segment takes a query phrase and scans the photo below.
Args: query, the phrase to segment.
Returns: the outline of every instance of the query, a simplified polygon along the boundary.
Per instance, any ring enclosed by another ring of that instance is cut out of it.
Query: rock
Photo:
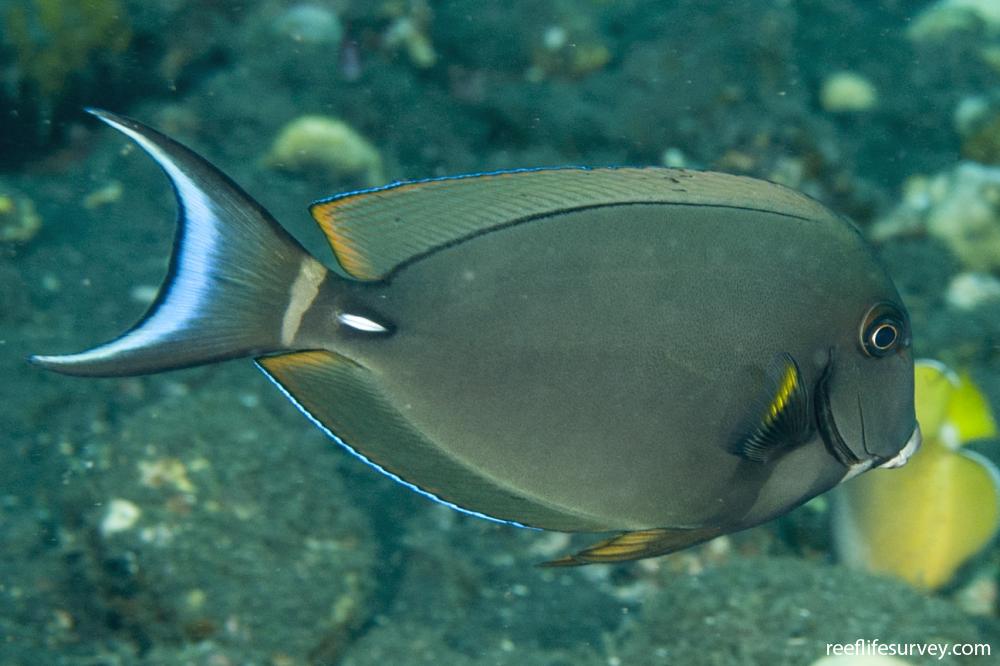
[[[275,19],[273,26],[277,33],[299,43],[311,45],[320,45],[334,50],[339,48],[343,35],[344,30],[338,15],[330,9],[319,4],[307,3],[300,3],[290,7]]]
[[[113,180],[86,195],[82,202],[83,207],[89,210],[95,210],[101,207],[116,203],[121,199],[123,192],[123,186],[121,181]]]
[[[868,79],[857,73],[845,71],[832,74],[824,80],[820,93],[820,101],[824,110],[833,113],[862,112],[870,110],[876,106],[878,99],[878,94],[876,88]]]
[[[1000,279],[988,273],[964,272],[953,277],[948,286],[945,299],[950,306],[960,310],[973,310],[981,306],[1000,302]]]
[[[896,657],[884,655],[845,655],[841,655],[824,657],[812,663],[812,666],[907,666],[912,663]]]
[[[908,30],[908,36],[915,41],[942,41],[957,32],[966,32],[981,29],[994,34],[1000,33],[1000,4],[993,0],[939,0],[918,15]]]
[[[372,186],[384,183],[385,178],[380,154],[371,143],[345,122],[337,118],[319,115],[306,115],[293,120],[282,128],[264,159],[265,164],[272,167],[300,172],[321,171],[331,178],[362,177],[367,184]]]
[[[131,645],[138,656],[153,648],[149,663],[183,663],[186,654],[196,663],[331,663],[370,616],[375,583],[374,532],[341,483],[336,466],[343,460],[339,450],[330,450],[313,427],[260,381],[258,400],[247,400],[248,386],[233,365],[189,391],[175,391],[124,417],[116,427],[92,438],[76,455],[89,461],[88,472],[69,477],[61,501],[79,516],[62,527],[75,537],[63,561],[75,563],[65,575],[74,582],[58,603],[72,634],[95,650],[102,641]],[[192,658],[194,654],[215,655],[215,661]]]
[[[1000,165],[1000,94],[970,96],[961,101],[956,109],[954,118],[955,126],[961,138],[961,153],[964,158],[986,165]]]
[[[903,200],[893,211],[873,224],[870,235],[876,240],[885,240],[893,237],[926,233],[941,240],[969,271],[1000,271],[1000,168],[984,166],[973,162],[963,162],[953,168],[926,179],[911,179]]]
[[[99,530],[102,536],[107,537],[113,534],[133,528],[141,516],[141,509],[132,502],[124,499],[116,498],[110,501],[104,516],[100,523]]]
[[[33,201],[27,196],[17,193],[11,193],[0,187],[0,243],[25,243],[33,239],[42,227],[42,220],[36,209]]]
[[[900,582],[798,558],[769,557],[765,558],[739,558],[695,576],[678,576],[663,581],[663,588],[643,605],[640,613],[610,642],[622,664],[706,664],[783,665],[807,664],[828,655],[827,644],[852,644],[860,638],[907,646],[911,644],[989,642],[998,628],[994,620],[969,618],[956,605],[917,592]],[[936,662],[937,654],[928,663],[956,666],[963,658],[947,656]]]

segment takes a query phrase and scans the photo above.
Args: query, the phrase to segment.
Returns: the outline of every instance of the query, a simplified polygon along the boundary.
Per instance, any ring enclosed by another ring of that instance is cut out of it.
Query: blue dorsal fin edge
[[[588,166],[584,165],[558,165],[557,166],[527,167],[506,169],[450,175],[416,179],[402,179],[383,185],[342,192],[315,200],[310,203],[310,208],[357,196],[387,191],[402,187],[429,183],[468,180],[483,177],[498,176],[525,173],[531,173],[555,171],[580,171],[640,169],[644,167],[627,165]]]

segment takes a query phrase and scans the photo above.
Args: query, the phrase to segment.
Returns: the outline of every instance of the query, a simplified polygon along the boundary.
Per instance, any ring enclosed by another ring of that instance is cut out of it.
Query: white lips
[[[920,447],[922,441],[922,437],[919,424],[917,424],[905,446],[900,450],[896,456],[882,464],[881,467],[886,468],[895,468],[904,465],[909,459]]]

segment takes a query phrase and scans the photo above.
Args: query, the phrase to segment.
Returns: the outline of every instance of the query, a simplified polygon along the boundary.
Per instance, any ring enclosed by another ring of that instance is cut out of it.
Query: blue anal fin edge
[[[525,529],[538,530],[538,528],[515,521],[502,519],[480,512],[468,509],[446,500],[406,480],[376,463],[353,447],[335,433],[313,414],[272,375],[270,371],[258,359],[254,364],[274,386],[303,414],[321,431],[353,456],[385,476],[434,502],[464,514],[496,523]]]

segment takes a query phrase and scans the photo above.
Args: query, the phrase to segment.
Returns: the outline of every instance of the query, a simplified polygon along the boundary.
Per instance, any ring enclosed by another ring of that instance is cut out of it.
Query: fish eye
[[[879,325],[871,334],[871,343],[874,348],[881,351],[888,350],[894,345],[898,335],[898,329],[892,324],[887,322]]]
[[[879,303],[870,309],[864,318],[861,330],[861,347],[867,355],[877,358],[884,357],[908,343],[905,332],[906,323],[905,316],[900,309],[889,303]]]

